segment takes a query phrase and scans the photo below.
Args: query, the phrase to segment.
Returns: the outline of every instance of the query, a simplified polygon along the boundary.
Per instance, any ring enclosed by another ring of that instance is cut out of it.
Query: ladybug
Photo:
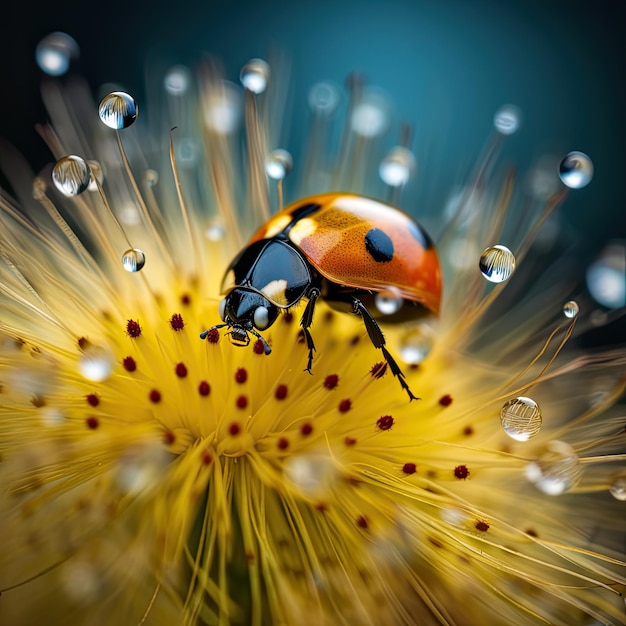
[[[385,361],[411,399],[415,399],[399,366],[385,347],[386,342],[376,318],[392,323],[413,320],[439,311],[442,287],[441,270],[436,250],[426,231],[408,216],[395,208],[376,200],[348,193],[327,193],[300,200],[274,215],[254,234],[248,244],[229,265],[222,283],[223,298],[218,311],[223,322],[201,333],[203,340],[213,330],[226,327],[232,344],[247,347],[251,334],[261,341],[266,355],[272,350],[259,332],[269,328],[281,314],[303,300],[307,301],[300,323],[309,350],[306,371],[311,372],[315,344],[310,332],[316,301],[321,297],[333,308],[361,316],[372,344],[381,350]],[[403,307],[389,315],[382,314],[375,306],[375,295],[390,289],[401,297]]]

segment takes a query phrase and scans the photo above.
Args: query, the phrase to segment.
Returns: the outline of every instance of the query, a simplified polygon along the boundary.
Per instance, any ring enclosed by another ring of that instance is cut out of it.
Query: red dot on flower
[[[126,328],[127,334],[132,338],[137,338],[141,335],[142,331],[141,327],[139,322],[131,319],[127,321]]]
[[[234,423],[231,423],[228,429],[229,434],[232,436],[236,436],[240,434],[241,430],[240,424],[236,422],[232,422]]]
[[[299,343],[304,343],[305,341],[305,334],[303,329],[298,330],[297,341]]]
[[[235,380],[237,383],[242,384],[246,382],[248,376],[247,371],[245,368],[240,368],[236,370],[235,375]]]
[[[303,436],[307,436],[311,434],[313,431],[313,425],[309,423],[304,423],[301,427],[300,431]]]
[[[285,384],[281,384],[276,387],[275,394],[275,398],[279,400],[282,400],[286,398],[288,392],[288,388]]]
[[[247,407],[248,403],[248,399],[246,395],[239,395],[236,399],[236,404],[237,408],[241,409],[245,409]]]
[[[123,366],[126,371],[131,372],[135,371],[137,367],[136,362],[134,358],[130,356],[128,356],[124,358],[122,362]]]
[[[81,350],[85,350],[89,347],[90,343],[88,339],[84,337],[80,337],[78,340],[78,345]]]
[[[265,352],[265,346],[262,340],[261,339],[257,339],[253,345],[253,352],[258,355],[264,354]]]
[[[327,375],[324,381],[323,386],[327,389],[331,390],[335,388],[338,384],[339,379],[338,375],[334,374],[329,374],[331,375]]]
[[[163,441],[165,445],[171,445],[175,442],[176,438],[175,434],[173,432],[169,431],[165,431],[163,437]]]
[[[283,316],[283,321],[288,324],[290,324],[293,320],[293,314],[290,312],[286,312]]]
[[[402,470],[405,474],[410,475],[416,473],[417,469],[415,463],[410,463],[410,462],[404,464]]]
[[[207,342],[214,344],[218,343],[220,337],[218,329],[212,328],[207,333],[206,338]]]
[[[347,446],[354,446],[357,442],[356,438],[350,437],[351,436],[346,436],[344,439],[344,444]]]
[[[355,346],[360,342],[361,338],[361,336],[357,334],[358,335],[353,336],[351,340],[350,339],[350,344],[351,346]]]
[[[201,381],[198,386],[198,391],[201,396],[208,396],[210,393],[210,388],[211,390],[209,383],[206,381]]]
[[[361,515],[356,519],[356,523],[359,527],[363,529],[367,529],[368,525],[368,522],[365,516]]]
[[[284,450],[288,448],[289,446],[289,441],[288,439],[283,437],[284,438],[279,438],[277,442],[277,446],[280,450]]]
[[[319,502],[314,505],[316,510],[322,513],[324,513],[328,510],[328,506],[327,504],[323,502]]]
[[[187,368],[183,362],[179,363],[175,366],[175,372],[178,377],[183,378],[187,376],[188,372]]]
[[[471,436],[474,432],[474,429],[470,426],[466,426],[463,430],[463,435],[467,436]]]
[[[352,405],[350,399],[344,399],[339,403],[338,408],[338,410],[343,413],[344,413],[350,410]]]
[[[191,302],[191,296],[186,293],[181,295],[180,300],[181,304],[185,306],[189,306]]]
[[[94,407],[98,406],[100,402],[99,397],[95,394],[89,394],[85,397],[87,402],[90,406]]]
[[[390,415],[386,415],[381,417],[376,421],[377,426],[380,430],[385,431],[390,430],[394,424],[394,418]]]
[[[475,524],[475,528],[480,531],[482,532],[486,532],[489,528],[489,524],[483,521],[477,521]]]
[[[183,329],[185,324],[181,315],[176,313],[171,316],[170,321],[170,325],[173,330],[178,331]]]
[[[160,391],[156,389],[152,389],[149,394],[149,398],[151,402],[156,404],[160,402],[162,397]]]
[[[446,407],[450,405],[451,404],[453,400],[451,396],[452,395],[446,394],[440,398],[438,402],[442,407]]]
[[[86,424],[89,429],[94,430],[98,428],[99,426],[99,422],[98,418],[93,416],[89,416],[86,420]]]
[[[210,452],[206,451],[204,451],[202,457],[202,462],[204,465],[208,465],[212,463],[213,458]]]
[[[466,479],[468,478],[470,474],[470,470],[468,469],[466,465],[460,465],[455,467],[453,471],[454,475],[457,479]]]

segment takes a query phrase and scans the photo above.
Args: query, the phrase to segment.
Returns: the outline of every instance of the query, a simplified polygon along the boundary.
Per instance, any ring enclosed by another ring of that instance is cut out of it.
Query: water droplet
[[[224,226],[220,218],[212,218],[209,223],[205,231],[205,235],[209,241],[216,242],[222,240],[225,234]]]
[[[310,497],[318,496],[328,489],[336,476],[336,469],[331,458],[327,454],[319,453],[307,454],[291,455],[285,460],[284,469],[286,476],[303,495]]]
[[[77,365],[82,376],[87,379],[96,382],[101,382],[107,379],[111,375],[114,363],[113,355],[108,349],[92,344],[87,347],[83,352]]]
[[[375,297],[375,305],[379,312],[384,315],[392,315],[398,312],[401,308],[404,301],[400,290],[396,287],[390,286],[377,293]]]
[[[563,305],[563,313],[566,318],[571,319],[575,318],[579,312],[579,306],[576,301],[570,300]]]
[[[515,258],[513,254],[507,247],[498,244],[484,250],[480,257],[479,266],[481,272],[488,281],[496,283],[500,283],[509,279],[515,268]]]
[[[177,65],[169,69],[165,76],[164,81],[164,88],[170,95],[177,96],[182,96],[187,92],[190,82],[190,72],[184,65]]]
[[[168,453],[159,442],[148,442],[136,445],[126,451],[118,460],[116,481],[120,489],[126,494],[137,495],[158,483],[169,464],[170,457]]]
[[[626,306],[626,241],[614,240],[607,244],[593,263],[588,268],[586,274],[586,281],[589,291],[596,302],[610,309],[620,308]]]
[[[135,226],[140,224],[141,220],[139,211],[135,205],[131,203],[126,204],[118,210],[119,219],[121,223],[127,226]]]
[[[195,164],[199,151],[198,143],[193,137],[183,137],[178,142],[175,149],[176,153],[177,163],[185,168]]]
[[[493,122],[496,130],[503,135],[512,135],[519,129],[521,121],[521,111],[516,105],[507,104],[499,108],[495,113]]]
[[[159,179],[159,175],[157,171],[153,169],[146,169],[143,174],[143,179],[145,183],[148,187],[153,187],[157,185]]]
[[[263,59],[254,58],[247,62],[242,68],[240,74],[240,79],[242,84],[245,88],[253,93],[258,94],[263,93],[267,87],[270,74],[270,66]]]
[[[526,477],[542,492],[549,495],[559,495],[575,487],[581,479],[583,470],[577,455],[570,445],[562,441],[554,440],[549,442],[537,459],[527,465],[525,469]]]
[[[60,76],[66,73],[70,66],[71,62],[79,56],[79,47],[77,43],[73,38],[66,34],[61,32],[53,32],[42,39],[36,47],[35,55],[37,63],[42,71],[51,76]]]
[[[102,168],[99,162],[94,160],[88,160],[87,163],[91,172],[88,190],[93,192],[98,190],[98,185],[102,185],[104,177]]]
[[[210,88],[204,95],[204,120],[209,130],[222,134],[228,134],[233,132],[239,127],[243,114],[243,100],[241,88],[233,83],[228,81],[218,81],[210,84]]]
[[[445,507],[440,510],[440,516],[442,520],[446,523],[456,527],[461,527],[465,525],[469,519],[468,514],[462,510],[456,507]]]
[[[559,175],[562,182],[568,187],[574,189],[579,189],[588,185],[592,181],[594,170],[593,164],[589,156],[582,152],[578,151],[572,151],[566,155],[559,165]]]
[[[293,159],[291,154],[287,151],[283,149],[276,149],[270,153],[265,162],[265,169],[268,176],[275,180],[282,180],[292,171],[293,165]]]
[[[331,83],[325,82],[319,82],[312,86],[309,92],[308,99],[310,108],[316,113],[323,115],[331,115],[336,109],[340,100],[340,94],[338,88]]]
[[[616,499],[620,501],[626,501],[626,472],[618,475],[613,478],[609,490],[610,494]]]
[[[412,152],[403,146],[394,146],[382,160],[379,166],[379,177],[388,185],[394,187],[398,187],[406,184],[415,170],[416,165],[415,158]]]
[[[61,410],[57,407],[53,407],[43,406],[38,412],[39,418],[44,426],[51,427],[55,427],[60,425],[65,422],[65,417]]]
[[[75,196],[85,191],[89,187],[91,173],[90,169],[85,160],[78,156],[73,155],[69,155],[60,159],[55,165],[52,172],[52,179],[55,187],[65,195],[69,197]]]
[[[359,135],[369,138],[375,137],[381,134],[387,129],[389,122],[390,105],[389,100],[382,92],[372,89],[365,89],[358,102],[354,107],[352,112],[350,122],[352,130]]]
[[[399,356],[406,364],[417,364],[424,360],[430,352],[433,346],[435,338],[435,328],[433,322],[424,320],[415,325],[402,336],[399,346]]]
[[[103,98],[99,106],[99,116],[102,122],[110,128],[118,130],[126,128],[133,124],[137,116],[137,106],[132,96],[124,92],[118,91],[110,93]]]
[[[140,271],[145,266],[145,254],[139,248],[133,248],[125,251],[122,257],[122,264],[125,270],[132,273]]]
[[[502,407],[500,413],[502,426],[507,435],[513,439],[524,442],[535,436],[540,432],[542,424],[542,414],[539,405],[531,398],[520,396],[506,402]]]

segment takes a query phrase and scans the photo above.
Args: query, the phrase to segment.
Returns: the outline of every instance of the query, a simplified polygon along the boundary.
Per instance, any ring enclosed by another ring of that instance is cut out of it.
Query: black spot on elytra
[[[382,230],[377,228],[373,228],[366,233],[365,238],[365,246],[368,252],[376,262],[389,262],[393,258],[394,250],[393,243],[390,237]]]

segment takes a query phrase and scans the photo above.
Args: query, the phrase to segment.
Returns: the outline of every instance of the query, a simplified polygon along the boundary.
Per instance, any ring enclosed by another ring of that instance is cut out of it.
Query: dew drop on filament
[[[507,247],[500,244],[486,248],[481,255],[479,262],[479,267],[484,278],[493,283],[501,283],[509,279],[515,268],[516,263],[514,255]]]
[[[526,441],[535,436],[539,433],[542,425],[542,413],[538,404],[530,398],[521,396],[516,398],[508,400],[502,407],[500,413],[502,426],[506,434],[513,439],[520,441]]]
[[[518,130],[521,122],[521,112],[519,108],[514,105],[509,104],[501,106],[495,113],[493,122],[496,130],[503,135],[512,135]]]
[[[402,146],[394,146],[381,161],[379,167],[379,175],[383,182],[392,187],[399,187],[404,185],[408,182],[416,167],[415,158],[410,150]]]
[[[582,476],[583,469],[576,453],[570,445],[562,441],[554,440],[549,442],[538,457],[526,466],[525,473],[528,480],[544,493],[550,495],[559,495],[568,491],[577,485]]]
[[[125,129],[134,123],[137,117],[137,106],[133,97],[127,93],[119,91],[109,93],[104,97],[100,103],[98,112],[101,120],[107,127],[117,130]]]
[[[292,171],[293,165],[293,159],[291,154],[287,150],[281,149],[276,149],[269,154],[265,162],[265,170],[267,175],[274,180],[282,180]]]
[[[240,74],[240,79],[244,88],[255,94],[263,93],[266,89],[270,73],[270,67],[267,62],[261,59],[255,58],[247,62],[242,68]]]
[[[559,165],[559,176],[562,182],[568,187],[574,189],[579,189],[588,185],[592,181],[594,170],[593,163],[588,155],[579,151],[572,151],[566,155]]]
[[[403,298],[402,295],[397,287],[390,286],[377,293],[375,297],[375,305],[379,312],[384,315],[392,315],[398,312],[402,306],[403,302]]]
[[[145,266],[145,254],[139,248],[133,248],[125,251],[122,257],[122,265],[127,272],[134,273],[139,271]]]
[[[69,155],[60,159],[55,165],[52,172],[52,179],[55,186],[60,192],[69,197],[75,196],[85,191],[89,186],[91,178],[91,171],[85,160],[78,156],[74,155]]]
[[[35,55],[37,63],[42,71],[51,76],[60,76],[65,74],[69,69],[72,61],[79,56],[79,48],[77,42],[70,36],[61,32],[53,32],[43,38],[36,47]]]
[[[579,311],[579,307],[576,301],[570,300],[563,305],[563,314],[566,318],[570,319],[574,319],[578,315]]]
[[[617,500],[622,501],[626,501],[626,473],[621,473],[613,478],[609,490],[610,494]]]
[[[97,382],[101,382],[107,379],[112,373],[114,362],[113,356],[110,351],[103,347],[96,345],[90,345],[83,351],[78,364],[80,373],[85,378],[91,381]]]

